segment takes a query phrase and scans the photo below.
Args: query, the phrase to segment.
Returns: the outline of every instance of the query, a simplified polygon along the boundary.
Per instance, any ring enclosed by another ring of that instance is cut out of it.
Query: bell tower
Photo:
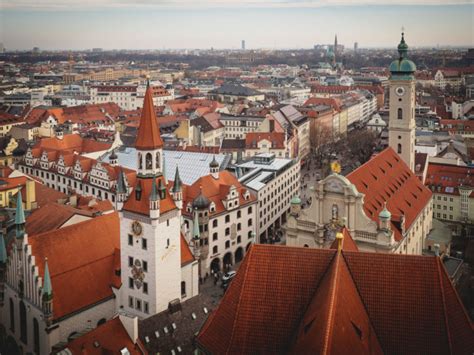
[[[148,81],[145,94],[141,117],[135,145],[137,153],[138,176],[143,178],[162,175],[163,169],[163,151],[162,153],[163,143],[160,134],[160,130],[158,125],[153,103],[153,91]]]
[[[404,33],[402,33],[401,41],[398,47],[399,58],[392,62],[389,69],[391,74],[390,78],[389,111],[389,145],[404,161],[413,172],[414,170],[414,162],[415,156],[414,152],[415,140],[415,131],[416,127],[415,120],[415,83],[414,72],[417,70],[415,64],[407,58],[408,46],[405,42],[404,37]]]

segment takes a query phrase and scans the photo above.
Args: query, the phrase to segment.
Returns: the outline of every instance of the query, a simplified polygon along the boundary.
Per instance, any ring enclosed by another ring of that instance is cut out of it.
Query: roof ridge
[[[335,316],[335,311],[336,295],[339,284],[340,268],[341,251],[337,251],[334,257],[333,261],[330,265],[334,268],[334,274],[330,281],[330,294],[328,314],[326,323],[323,346],[321,353],[324,354],[329,354],[329,344],[331,341],[331,335],[333,328],[333,324]],[[330,274],[326,276],[331,276]]]
[[[99,216],[89,219],[73,224],[72,224],[59,229],[63,230],[67,230],[66,231],[73,228],[85,223],[90,223],[99,219],[102,217],[109,217],[109,218],[115,214],[113,213],[117,213],[115,210],[115,212],[106,214],[103,214]],[[29,238],[33,238],[32,237],[36,238],[40,236],[42,236],[46,234],[52,234],[57,232],[57,228],[56,230],[52,230],[43,232],[42,233],[29,235]]]
[[[451,336],[449,328],[449,324],[447,316],[447,311],[445,295],[444,291],[444,287],[442,279],[441,270],[441,264],[440,266],[441,261],[439,257],[435,257],[436,259],[437,273],[440,286],[440,290],[442,299],[443,311],[443,316],[445,324],[449,350],[450,354],[453,354],[452,346],[451,341]]]

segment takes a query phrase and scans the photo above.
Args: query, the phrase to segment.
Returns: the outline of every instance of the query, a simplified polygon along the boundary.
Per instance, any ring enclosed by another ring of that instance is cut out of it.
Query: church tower
[[[180,224],[181,212],[166,186],[165,178],[163,174],[163,143],[160,136],[160,131],[153,104],[153,95],[152,88],[148,85],[146,90],[142,112],[135,146],[137,154],[137,179],[128,194],[122,177],[124,172],[120,172],[117,188],[120,199],[117,205],[120,209],[121,267],[121,274],[122,282],[120,307],[126,312],[137,316],[142,319],[167,309],[169,302],[181,298],[181,228]]]
[[[392,62],[389,69],[391,74],[390,78],[389,125],[389,145],[402,158],[412,171],[414,171],[414,161],[415,131],[416,127],[415,120],[415,83],[414,72],[417,70],[415,64],[407,58],[408,47],[404,39],[404,33],[402,33],[401,43],[398,46],[399,58]]]

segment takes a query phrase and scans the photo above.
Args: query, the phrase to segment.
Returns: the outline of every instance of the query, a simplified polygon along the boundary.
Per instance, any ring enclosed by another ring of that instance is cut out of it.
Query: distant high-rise
[[[357,52],[358,50],[358,42],[354,42],[354,52]]]
[[[335,55],[337,55],[338,49],[338,47],[337,34],[335,36],[334,46],[334,50],[333,51]]]
[[[246,49],[245,44],[245,40],[242,40],[241,43],[241,49],[244,50]]]
[[[40,48],[38,47],[33,47],[32,52],[35,53],[39,53],[40,52]]]
[[[4,53],[5,52],[5,48],[3,43],[0,43],[0,53]]]

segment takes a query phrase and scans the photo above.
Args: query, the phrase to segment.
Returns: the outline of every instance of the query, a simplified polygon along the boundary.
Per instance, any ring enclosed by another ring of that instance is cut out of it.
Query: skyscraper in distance
[[[242,40],[241,43],[241,49],[243,50],[247,49],[246,48],[245,44],[246,46],[245,41],[246,40]]]

